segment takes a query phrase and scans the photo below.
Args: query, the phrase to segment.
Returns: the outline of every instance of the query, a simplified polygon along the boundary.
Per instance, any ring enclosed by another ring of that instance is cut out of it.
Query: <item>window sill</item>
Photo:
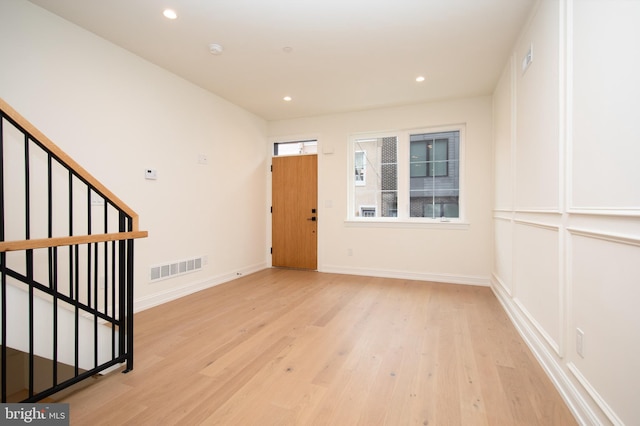
[[[385,218],[375,218],[373,219],[346,219],[344,222],[346,227],[371,228],[397,228],[430,229],[466,230],[470,228],[470,223],[458,220],[444,221],[404,220],[399,220],[395,218],[383,219]]]

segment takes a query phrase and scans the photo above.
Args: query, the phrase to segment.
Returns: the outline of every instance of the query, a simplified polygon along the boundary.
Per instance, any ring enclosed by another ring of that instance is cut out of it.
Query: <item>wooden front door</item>
[[[298,156],[273,157],[272,180],[272,265],[274,266],[316,270],[317,264],[317,155],[302,155]]]

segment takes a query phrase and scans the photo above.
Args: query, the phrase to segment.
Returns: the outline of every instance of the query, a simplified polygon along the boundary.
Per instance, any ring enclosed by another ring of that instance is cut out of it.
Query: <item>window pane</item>
[[[410,177],[423,177],[427,175],[427,141],[411,141],[410,144]]]
[[[447,149],[448,139],[438,139],[434,141],[434,158],[432,158],[436,161],[445,161],[448,159],[447,156]]]
[[[360,139],[354,141],[354,162],[356,177],[354,192],[354,215],[358,217],[397,217],[397,140],[395,136],[382,138]],[[363,164],[362,170],[368,169],[366,174],[362,172],[362,180],[358,181],[358,167],[361,160]]]
[[[459,218],[459,131],[451,132],[427,134],[411,135],[410,184],[410,217],[443,218]],[[414,172],[414,168],[419,157],[419,147],[421,143],[425,143],[426,159],[426,173],[420,175]]]
[[[448,156],[448,139],[436,139],[428,146],[429,158],[431,166],[430,171],[430,176],[447,176]]]
[[[455,218],[459,217],[459,213],[458,196],[450,197],[425,197],[412,194],[410,200],[410,216],[413,217],[438,218]]]
[[[279,142],[274,144],[274,156],[298,155],[311,154],[317,154],[317,140],[309,140],[307,141],[283,142]]]
[[[427,164],[425,163],[414,163],[412,164],[411,165],[411,177],[425,177],[427,174]]]
[[[382,193],[382,212],[381,217],[397,217],[397,191],[386,191]]]

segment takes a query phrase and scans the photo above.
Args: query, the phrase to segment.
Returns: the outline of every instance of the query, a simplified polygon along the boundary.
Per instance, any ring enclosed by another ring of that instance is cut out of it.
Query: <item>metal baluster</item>
[[[73,236],[73,175],[71,170],[69,168],[69,175],[68,198],[69,220],[68,224],[69,232],[69,236]],[[75,294],[74,289],[74,273],[73,250],[73,246],[69,246],[69,294],[71,299],[73,299]]]
[[[126,241],[128,246],[127,253],[127,311],[126,323],[127,345],[127,364],[124,373],[131,371],[133,368],[133,360],[134,362],[133,353],[133,322],[134,318],[133,303],[133,279],[134,252],[133,248],[134,240],[130,239]]]
[[[104,288],[104,313],[108,314],[108,261],[108,242],[104,241],[104,245],[104,280],[103,284]],[[104,201],[104,234],[108,233],[108,203]]]
[[[6,259],[6,252],[0,253],[0,271],[2,307],[2,320],[1,339],[2,343],[1,352],[2,361],[1,370],[2,377],[1,390],[1,401],[4,403],[7,399],[7,353],[6,349],[7,345],[7,318],[6,311],[7,307],[6,296],[6,275],[5,271]],[[4,114],[0,114],[0,242],[5,240],[4,220],[5,216],[4,205],[4,121]]]
[[[94,245],[95,250],[94,251],[94,307],[95,311],[94,315],[94,367],[97,368],[99,364],[98,363],[98,351],[99,347],[98,330],[99,327],[97,311],[98,313],[98,274],[99,270],[98,265],[99,258],[98,247],[97,241]]]
[[[90,309],[91,305],[92,293],[91,289],[92,277],[91,259],[92,257],[92,245],[87,243],[87,305]],[[87,234],[90,235],[92,234],[92,230],[91,199],[91,188],[87,186]]]
[[[111,245],[111,291],[112,295],[111,302],[111,316],[114,320],[111,327],[112,333],[112,359],[116,359],[116,320],[116,278],[116,242],[112,240]]]
[[[58,376],[58,318],[57,267],[57,247],[48,248],[49,274],[49,285],[53,293],[53,320],[53,324],[52,371],[52,387],[57,386]],[[52,173],[52,157],[50,153],[48,154],[47,169],[48,201],[48,237],[52,239],[53,233],[53,196]]]
[[[53,293],[53,361],[53,368],[52,381],[54,388],[58,383],[58,254],[57,247],[52,248],[53,255],[52,282],[51,282]]]
[[[119,305],[118,303],[119,312],[118,316],[119,322],[119,356],[125,355],[126,345],[125,336],[126,338],[126,309],[126,264],[126,240],[120,240],[118,254],[119,258],[118,267],[118,285],[119,289],[118,293]],[[125,214],[120,211],[119,218],[119,232],[125,232]]]
[[[2,391],[1,389],[3,403],[7,402],[7,350],[6,352],[7,344],[7,303],[6,299],[7,295],[6,288],[7,284],[5,267],[6,263],[6,253],[2,252],[0,255],[0,265],[1,271],[0,271],[2,307],[2,328],[1,332],[2,346],[1,350],[2,354]]]
[[[74,273],[75,275],[75,284],[76,290],[75,295],[75,299],[73,299],[75,317],[74,342],[75,346],[74,349],[75,353],[74,368],[74,375],[78,376],[79,372],[79,302],[79,288],[79,245],[74,245],[74,253],[75,257],[74,261],[75,269]]]
[[[26,250],[25,254],[26,258],[26,280],[29,287],[28,292],[28,337],[29,345],[28,378],[28,391],[29,397],[33,397],[34,385],[34,308],[33,267],[33,250]],[[24,151],[25,195],[25,240],[30,240],[30,170],[29,147],[29,137],[25,132],[24,137]]]

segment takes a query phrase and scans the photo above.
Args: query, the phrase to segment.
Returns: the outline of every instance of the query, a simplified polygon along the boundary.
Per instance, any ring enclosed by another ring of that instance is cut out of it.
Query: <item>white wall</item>
[[[636,164],[640,153],[640,131],[636,123],[640,112],[640,51],[637,46],[640,35],[640,2],[615,0],[541,0],[519,38],[494,93],[494,241],[493,288],[516,324],[583,424],[637,424],[640,420],[640,407],[636,402],[640,389],[640,317],[637,313],[640,270],[640,169]],[[520,65],[529,45],[533,44],[534,61],[524,75]],[[584,332],[582,356],[577,353],[577,328]]]
[[[0,96],[129,205],[140,215],[140,228],[149,231],[149,239],[136,241],[136,294],[137,310],[234,277],[238,274],[267,267],[265,206],[266,122],[234,105],[100,38],[25,1],[0,1]],[[149,284],[149,266],[196,256],[208,256],[208,264],[199,272]],[[144,168],[157,168],[158,181],[144,180]],[[197,164],[197,154],[207,154],[208,165]]]
[[[491,256],[490,248],[491,232],[491,97],[469,99],[280,121],[269,123],[269,137],[273,140],[286,140],[311,136],[319,139],[319,194],[318,235],[319,245],[318,266],[321,271],[430,280],[485,285],[489,283]],[[401,130],[448,125],[466,124],[463,200],[469,226],[462,229],[448,227],[436,228],[418,225],[384,226],[347,223],[347,192],[350,172],[347,159],[350,135],[365,132]]]
[[[267,123],[247,112],[27,2],[16,0],[0,2],[0,95],[138,212],[150,238],[136,242],[136,300],[143,307],[267,266],[268,238],[268,153],[264,140],[314,136],[319,137],[319,270],[482,284],[489,281],[514,321],[583,424],[639,422],[640,407],[634,399],[640,392],[640,317],[637,312],[640,247],[640,169],[634,160],[640,156],[640,131],[636,125],[640,104],[639,2],[619,0],[542,0],[519,38],[492,99],[487,97]],[[435,229],[428,227],[379,227],[347,224],[348,136],[353,133],[428,127],[466,123],[465,195],[468,229]],[[203,271],[150,285],[148,266],[204,254],[210,259]],[[535,61],[523,76],[519,63],[532,42]],[[584,356],[576,354],[576,327],[584,331]],[[143,180],[144,168],[158,168],[158,181]],[[209,165],[197,165],[198,153],[208,154]],[[491,193],[495,194],[492,223]]]

